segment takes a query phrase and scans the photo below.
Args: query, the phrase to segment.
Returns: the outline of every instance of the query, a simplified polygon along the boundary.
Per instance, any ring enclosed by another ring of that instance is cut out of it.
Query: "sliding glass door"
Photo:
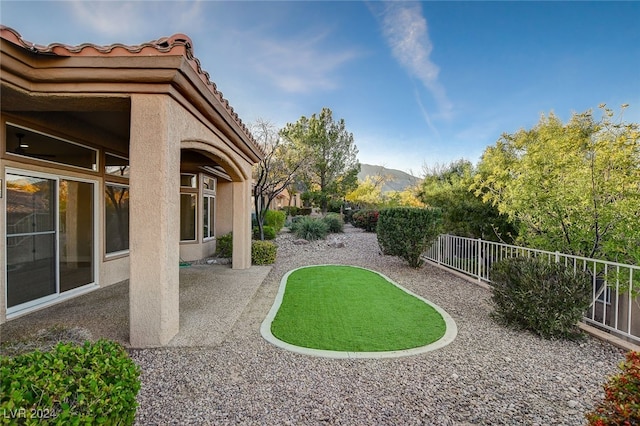
[[[56,181],[52,179],[6,174],[7,195],[6,199],[7,273],[7,307],[9,308],[56,293],[56,220],[57,212]]]
[[[65,292],[95,282],[95,260],[94,203],[95,183],[86,182],[43,175],[38,176],[28,173],[6,173],[6,242],[7,264],[7,307],[10,311],[55,298]]]

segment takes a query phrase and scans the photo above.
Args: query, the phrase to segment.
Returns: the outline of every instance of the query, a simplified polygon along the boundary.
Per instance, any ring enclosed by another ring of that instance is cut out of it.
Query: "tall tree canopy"
[[[460,236],[496,241],[513,242],[517,232],[515,227],[506,215],[499,213],[496,207],[488,203],[483,202],[482,198],[474,194],[470,187],[472,183],[475,170],[473,166],[469,161],[461,159],[445,166],[439,165],[425,169],[425,177],[418,192],[418,198],[428,205],[442,209],[442,225],[444,232]]]
[[[521,224],[520,235],[524,243],[538,248],[637,264],[640,260],[640,133],[638,123],[625,123],[602,104],[602,118],[596,119],[591,111],[575,113],[565,125],[553,114],[543,116],[534,128],[503,135],[494,146],[487,148],[482,157],[473,185],[476,193]]]
[[[324,107],[318,115],[314,114],[309,118],[303,116],[295,123],[288,123],[281,132],[282,136],[294,145],[299,152],[305,152],[309,157],[310,162],[308,167],[304,169],[303,180],[312,197],[325,212],[330,199],[341,199],[344,195],[357,186],[357,175],[360,169],[360,165],[357,158],[358,151],[353,139],[353,134],[347,131],[344,119],[334,121],[331,110]]]
[[[265,156],[253,169],[253,175],[254,183],[253,190],[256,219],[259,229],[260,239],[264,239],[264,233],[263,229],[265,216],[273,200],[286,189],[292,187],[299,171],[303,169],[307,161],[307,157],[304,153],[294,149],[291,142],[286,139],[280,137],[279,130],[270,122],[259,119],[252,127],[252,133],[265,152]]]

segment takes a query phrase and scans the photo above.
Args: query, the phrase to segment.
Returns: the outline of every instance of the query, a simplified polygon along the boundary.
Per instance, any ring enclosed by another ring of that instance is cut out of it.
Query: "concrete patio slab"
[[[245,270],[235,270],[226,265],[193,265],[180,270],[180,332],[170,341],[169,346],[215,346],[222,342],[229,331],[271,270],[271,266],[254,266]],[[89,330],[94,339],[105,338],[117,341],[125,346],[129,347],[129,295],[128,280],[123,282],[102,288],[12,320],[0,325],[0,342],[19,340],[40,330],[54,326],[79,327]]]

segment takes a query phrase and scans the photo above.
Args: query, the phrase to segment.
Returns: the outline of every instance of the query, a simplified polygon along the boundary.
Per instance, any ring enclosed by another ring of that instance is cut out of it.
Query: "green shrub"
[[[311,215],[312,211],[312,208],[310,207],[302,207],[298,209],[298,214],[300,215],[307,216]]]
[[[217,238],[216,243],[216,253],[219,257],[228,258],[232,258],[232,243],[233,241],[232,236],[232,232],[224,235]]]
[[[329,233],[343,233],[344,223],[340,215],[335,213],[328,213],[322,220],[327,224]]]
[[[296,216],[300,214],[299,212],[299,208],[295,206],[286,206],[282,208],[282,211],[288,216]]]
[[[627,425],[640,425],[640,352],[631,351],[626,354],[626,361],[620,363],[619,367],[622,372],[621,373],[610,377],[608,383],[604,385],[605,396],[604,400],[599,403],[592,412],[587,413],[586,417],[590,426]]]
[[[376,231],[377,223],[379,216],[379,212],[376,210],[368,209],[364,209],[353,213],[351,217],[351,221],[354,227],[363,229],[368,232],[372,232]]]
[[[0,410],[10,425],[13,419],[17,424],[133,424],[137,405],[136,396],[140,388],[139,376],[140,372],[139,368],[129,357],[126,351],[117,343],[105,340],[100,340],[94,343],[86,342],[82,346],[69,343],[59,343],[50,352],[42,352],[38,350],[14,357],[0,357]]]
[[[251,252],[252,264],[257,265],[267,265],[272,264],[276,261],[277,247],[273,242],[269,241],[252,241]]]
[[[329,232],[328,226],[322,219],[304,216],[294,222],[293,222],[291,230],[297,237],[311,241],[325,238]]]
[[[276,238],[276,232],[274,228],[270,226],[264,225],[263,228],[263,235],[265,240],[272,240]],[[256,226],[253,229],[253,239],[258,240],[260,240],[260,233],[259,228],[260,227]]]
[[[409,263],[413,267],[418,267],[423,263],[422,255],[427,249],[439,233],[442,212],[438,209],[431,209],[404,207],[381,209],[377,223],[377,237],[382,252],[386,255],[398,256]]]
[[[268,210],[265,215],[264,221],[264,225],[274,228],[276,234],[281,231],[284,226],[286,218],[286,214],[282,211],[272,210]]]
[[[332,199],[327,201],[327,211],[333,213],[341,213],[344,204],[342,200],[338,200]]]
[[[580,336],[577,324],[591,303],[591,276],[585,271],[575,271],[558,263],[551,263],[533,258],[510,258],[495,263],[490,270],[490,277],[493,284],[492,299],[494,307],[492,315],[498,321],[506,325],[531,331],[545,338],[568,338]]]

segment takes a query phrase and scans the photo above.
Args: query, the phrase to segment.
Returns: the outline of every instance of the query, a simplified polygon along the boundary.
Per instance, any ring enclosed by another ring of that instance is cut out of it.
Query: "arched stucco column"
[[[251,267],[251,180],[245,180],[232,183],[233,211],[233,242],[232,265],[232,269],[247,269]]]
[[[179,203],[180,143],[179,136],[172,133],[171,99],[162,95],[133,95],[131,99],[130,174],[130,342],[133,347],[155,347],[167,344],[179,330],[179,231],[180,209]]]

